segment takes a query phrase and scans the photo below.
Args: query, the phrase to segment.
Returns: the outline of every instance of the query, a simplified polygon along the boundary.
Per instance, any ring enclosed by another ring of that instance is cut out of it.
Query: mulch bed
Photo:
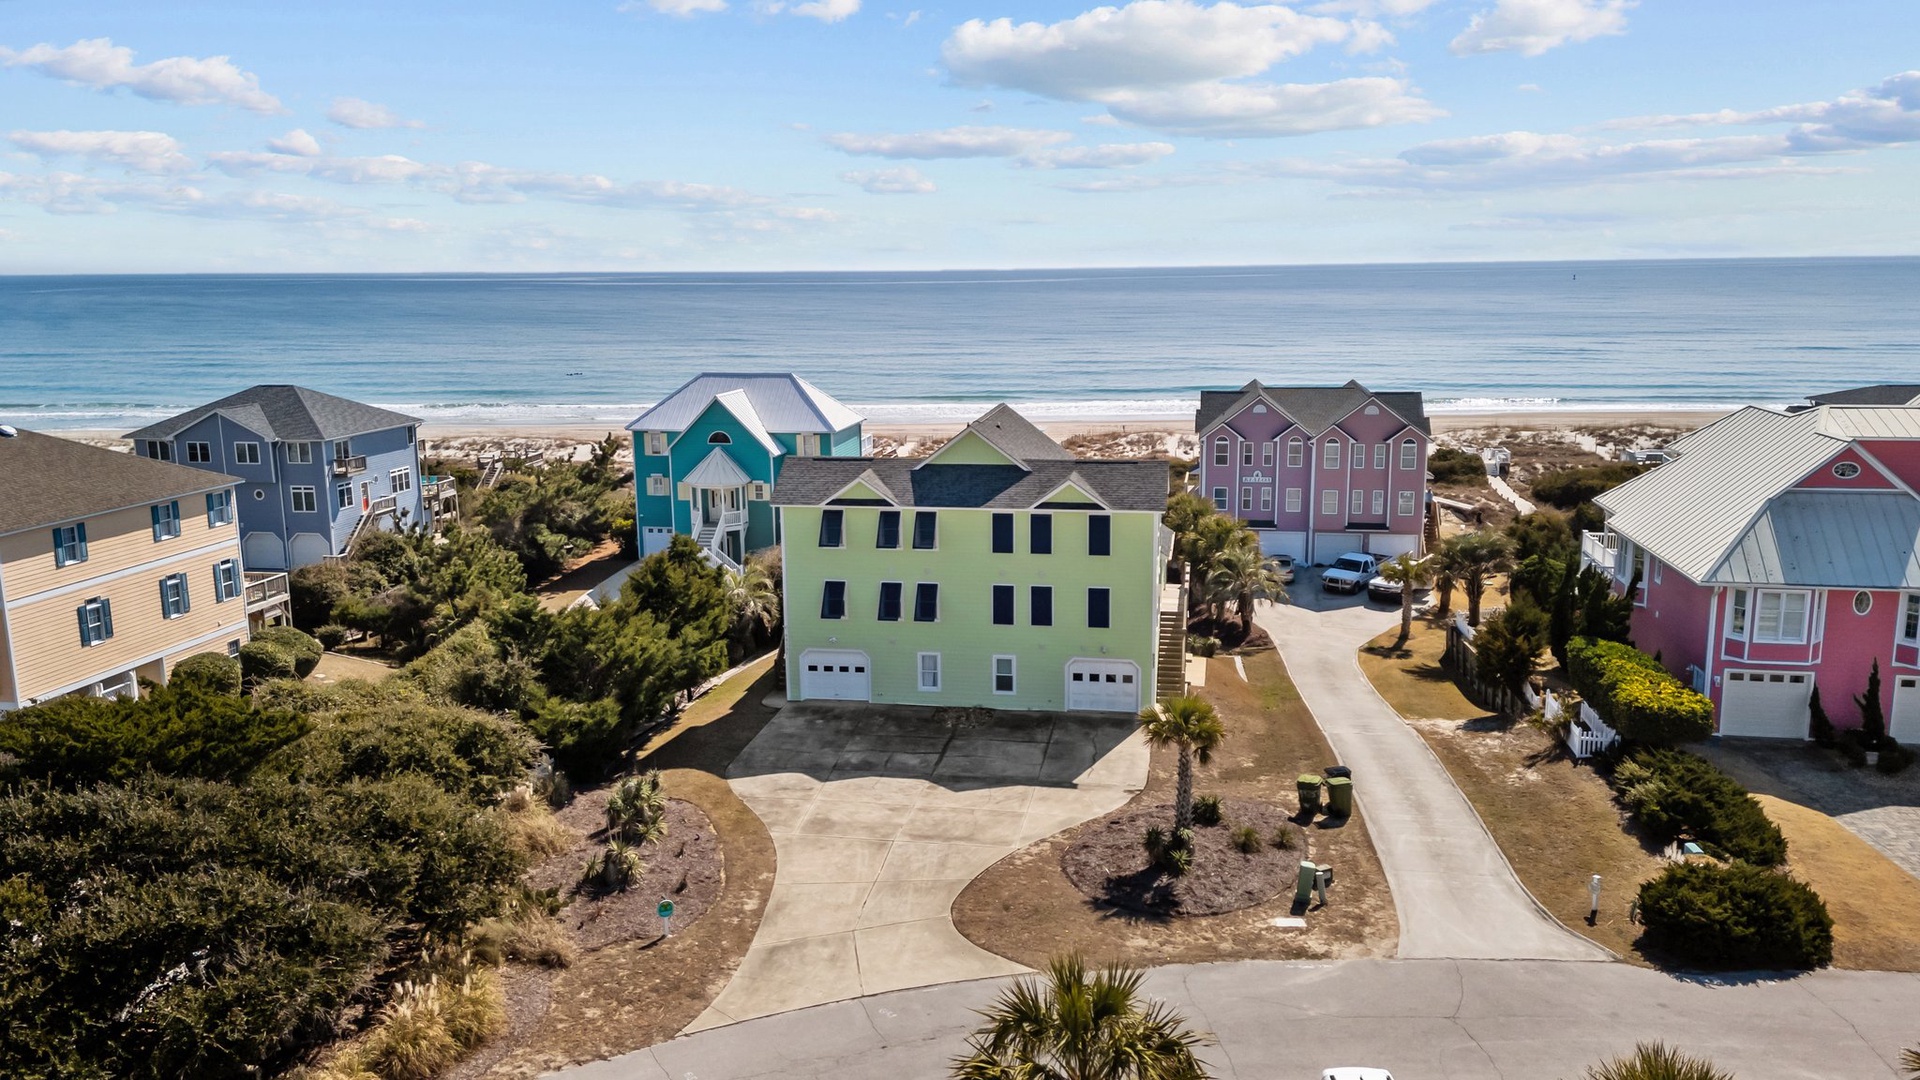
[[[723,878],[720,850],[714,826],[698,807],[679,799],[668,799],[665,817],[668,829],[663,840],[640,849],[646,866],[639,879],[624,891],[606,891],[580,880],[586,865],[604,847],[604,819],[607,788],[582,794],[555,817],[575,830],[593,830],[571,849],[550,858],[532,870],[525,879],[532,888],[557,888],[566,904],[559,917],[583,951],[592,951],[620,941],[657,939],[662,933],[655,906],[663,899],[673,900],[676,910],[672,921],[675,933],[690,927],[709,909],[720,892]]]
[[[1177,877],[1151,864],[1142,840],[1148,828],[1156,825],[1170,832],[1174,808],[1169,804],[1127,807],[1106,818],[1086,825],[1060,858],[1066,877],[1088,898],[1117,907],[1159,915],[1205,917],[1243,909],[1268,901],[1295,882],[1302,851],[1298,831],[1281,807],[1262,802],[1232,799],[1223,801],[1223,819],[1219,825],[1195,827],[1193,868]],[[1264,842],[1258,851],[1245,854],[1232,845],[1232,831],[1245,825],[1256,829]],[[1296,838],[1292,849],[1274,847],[1271,837],[1284,824]]]

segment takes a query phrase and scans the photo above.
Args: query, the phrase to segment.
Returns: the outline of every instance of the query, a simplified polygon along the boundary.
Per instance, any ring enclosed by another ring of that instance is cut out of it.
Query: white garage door
[[[1306,533],[1298,531],[1257,530],[1262,554],[1271,556],[1282,554],[1292,556],[1297,562],[1306,558]]]
[[[293,567],[298,568],[321,562],[333,554],[331,542],[328,537],[318,533],[301,532],[291,536],[290,548]]]
[[[1813,684],[1811,673],[1746,670],[1730,670],[1723,675],[1720,720],[1720,734],[1731,736],[1779,738],[1806,738],[1809,730],[1809,701]]]
[[[1071,711],[1115,711],[1133,713],[1142,707],[1139,698],[1139,673],[1137,665],[1123,661],[1077,660],[1069,661],[1067,672],[1067,709]]]
[[[1895,740],[1905,744],[1920,743],[1920,676],[1896,676],[1892,706],[1889,716],[1889,733]]]
[[[847,650],[808,650],[800,656],[802,698],[808,700],[843,700],[866,701],[870,699],[870,675],[868,657],[862,652]]]
[[[285,544],[277,535],[262,531],[247,533],[243,541],[244,566],[250,570],[287,570]]]

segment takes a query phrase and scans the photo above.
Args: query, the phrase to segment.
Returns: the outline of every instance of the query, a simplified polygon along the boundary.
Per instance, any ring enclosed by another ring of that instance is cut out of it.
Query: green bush
[[[1686,1055],[1659,1042],[1638,1044],[1631,1055],[1614,1058],[1589,1068],[1586,1073],[1586,1080],[1734,1080],[1733,1074],[1717,1068],[1708,1060]]]
[[[1599,465],[1574,467],[1547,472],[1534,479],[1531,486],[1534,499],[1564,510],[1572,510],[1646,471],[1650,465],[1617,462]]]
[[[1193,823],[1205,827],[1217,826],[1222,820],[1222,807],[1220,798],[1216,795],[1202,795],[1195,798],[1193,808]]]
[[[1206,658],[1216,655],[1220,644],[1217,639],[1210,636],[1200,635],[1192,635],[1187,638],[1187,652],[1194,656]]]
[[[527,778],[539,754],[535,741],[522,725],[508,718],[472,709],[416,702],[396,701],[352,706],[316,716],[314,730],[276,755],[272,766],[298,781],[335,785],[355,780],[382,780],[409,773],[425,776],[443,789],[487,805]]]
[[[270,641],[251,641],[241,646],[238,656],[242,669],[244,685],[250,689],[270,680],[296,678],[297,658],[283,645]]]
[[[1685,964],[1718,969],[1812,969],[1832,963],[1832,920],[1823,902],[1809,886],[1781,873],[1738,862],[1725,866],[1706,863],[1676,864],[1640,888],[1639,903],[1648,945]]]
[[[324,648],[316,638],[290,626],[275,626],[265,628],[252,634],[252,639],[257,642],[265,642],[281,646],[295,659],[295,677],[303,679],[310,675],[324,654]]]
[[[1883,738],[1875,768],[1882,774],[1893,775],[1903,771],[1912,764],[1915,758],[1914,751],[1900,744],[1890,737]]]
[[[1449,447],[1434,447],[1429,455],[1427,465],[1435,482],[1484,487],[1488,485],[1485,461],[1476,454]]]
[[[1244,826],[1235,829],[1232,835],[1232,841],[1237,850],[1245,854],[1254,854],[1262,848],[1262,841],[1257,829],[1251,826]]]
[[[238,695],[242,688],[242,674],[240,661],[223,653],[197,653],[184,659],[174,666],[169,677],[170,685],[198,690],[206,693]]]
[[[1622,800],[1642,826],[1660,840],[1671,841],[1685,835],[1726,852],[1730,857],[1761,867],[1775,867],[1786,861],[1786,839],[1757,803],[1736,781],[1701,757],[1678,750],[1639,749],[1630,753],[1616,766],[1610,779]]]
[[[151,688],[138,699],[109,699],[72,695],[10,713],[0,727],[0,755],[15,758],[12,768],[21,775],[63,785],[130,779],[151,772],[163,775],[223,778],[244,775],[277,749],[300,737],[309,726],[301,716],[230,694],[202,689],[193,675],[167,686]]]
[[[298,627],[313,628],[333,621],[332,614],[336,606],[349,597],[353,590],[347,565],[337,562],[322,562],[299,568],[289,573],[289,599],[293,621]]]
[[[345,644],[351,631],[347,627],[334,623],[327,623],[316,627],[313,631],[313,635],[323,648],[330,651],[336,651]]]
[[[1496,614],[1483,620],[1473,640],[1478,676],[1490,683],[1511,690],[1517,689],[1535,671],[1539,655],[1548,643],[1548,615],[1523,595],[1516,595],[1508,607]]]
[[[442,702],[495,711],[524,712],[545,695],[532,664],[516,656],[503,658],[485,625],[477,622],[465,626],[407,666],[401,677],[423,688],[428,697]]]
[[[1653,658],[1627,644],[1583,638],[1572,638],[1567,647],[1569,677],[1576,689],[1626,741],[1661,747],[1705,738],[1713,733],[1712,701],[1676,680]]]

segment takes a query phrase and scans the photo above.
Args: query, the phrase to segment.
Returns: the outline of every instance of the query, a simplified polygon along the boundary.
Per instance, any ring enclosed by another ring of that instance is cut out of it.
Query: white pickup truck
[[[1339,557],[1321,576],[1323,591],[1354,593],[1365,587],[1378,572],[1379,561],[1373,554],[1350,552]]]

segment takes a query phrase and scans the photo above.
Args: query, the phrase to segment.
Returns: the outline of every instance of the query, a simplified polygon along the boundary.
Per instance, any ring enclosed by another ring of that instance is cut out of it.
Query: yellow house
[[[163,683],[176,662],[197,652],[234,652],[248,637],[248,584],[243,569],[232,477],[0,425],[0,712],[72,693],[135,694],[141,678]]]

